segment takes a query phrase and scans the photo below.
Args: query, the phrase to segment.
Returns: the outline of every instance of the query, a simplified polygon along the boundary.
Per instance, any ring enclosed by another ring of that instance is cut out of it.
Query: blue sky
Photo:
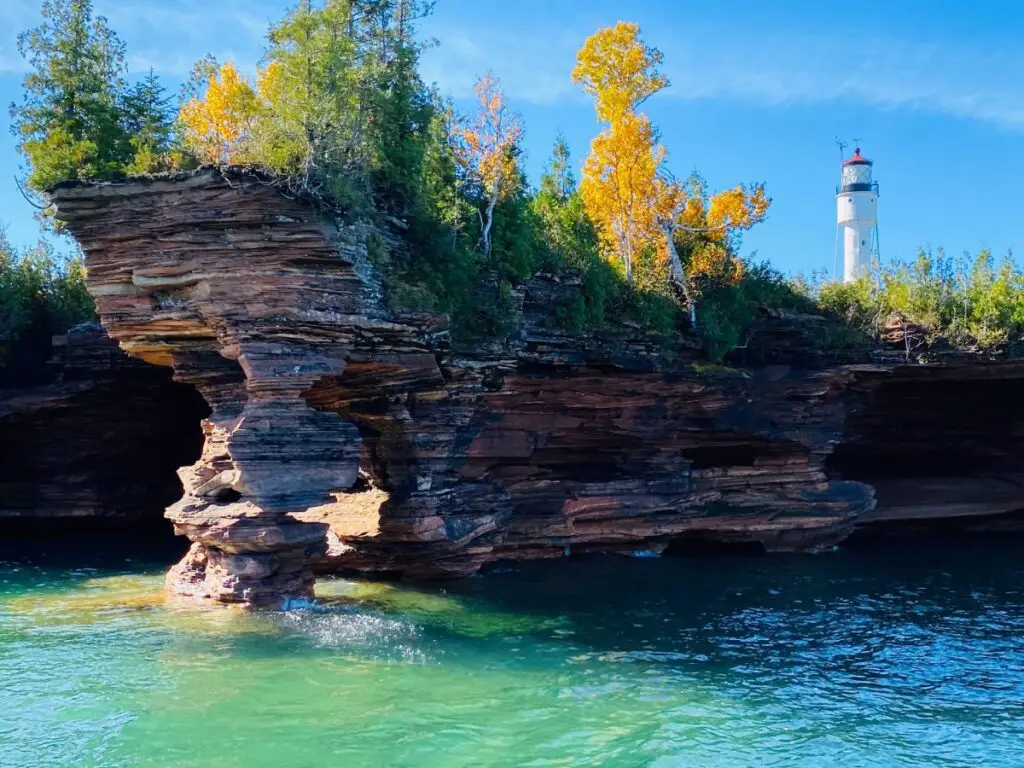
[[[661,48],[672,87],[647,102],[646,109],[659,128],[677,176],[698,168],[715,188],[741,181],[765,181],[774,200],[769,220],[748,235],[743,245],[788,273],[832,266],[835,238],[834,190],[839,160],[833,137],[859,138],[881,185],[879,221],[882,259],[911,257],[920,246],[943,246],[949,251],[1024,248],[1024,226],[1020,212],[1024,186],[1024,4],[1010,0],[897,0],[858,3],[856,14],[826,2],[721,0],[715,3],[674,0],[521,0],[499,3],[470,0],[442,0],[422,31],[440,43],[424,57],[423,75],[466,107],[474,77],[489,68],[501,79],[511,101],[526,119],[527,172],[536,181],[559,129],[565,133],[579,164],[597,127],[592,105],[569,79],[576,49],[592,31],[621,19],[640,22],[645,40]],[[173,90],[187,74],[193,61],[208,52],[252,69],[259,59],[263,32],[289,3],[270,0],[94,0],[127,44],[131,69],[138,74],[153,65]],[[38,23],[38,0],[3,0],[0,13],[0,102],[18,98],[23,65],[14,47],[16,31]],[[0,218],[16,244],[35,241],[37,228],[11,179],[20,164],[7,130],[0,135]]]

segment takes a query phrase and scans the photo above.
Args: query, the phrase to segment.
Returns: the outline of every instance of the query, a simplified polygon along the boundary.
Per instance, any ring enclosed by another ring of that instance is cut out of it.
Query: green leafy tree
[[[253,122],[251,160],[272,169],[302,190],[334,199],[344,207],[366,213],[371,203],[406,216],[419,202],[421,170],[434,105],[417,72],[421,44],[416,41],[416,24],[433,6],[420,0],[304,0],[269,30],[268,45],[255,87],[265,107]]]
[[[60,255],[48,241],[42,241],[32,248],[22,251],[15,249],[0,231],[0,379],[15,383],[38,374],[49,355],[51,336],[65,331],[72,326],[94,317],[93,301],[85,289],[85,270],[81,254]]]
[[[352,2],[329,1],[318,7],[305,0],[270,29],[264,63],[257,82],[257,91],[266,104],[265,115],[254,124],[254,154],[259,162],[288,177],[305,190],[342,197],[335,185],[359,175],[365,160],[360,156],[363,149],[357,91],[357,69],[358,47],[350,32],[355,22]]]

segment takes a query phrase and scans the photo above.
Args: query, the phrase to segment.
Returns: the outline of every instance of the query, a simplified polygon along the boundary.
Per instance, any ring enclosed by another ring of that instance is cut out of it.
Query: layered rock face
[[[465,575],[498,558],[557,557],[581,551],[657,552],[686,536],[757,545],[769,550],[804,550],[830,545],[848,534],[855,520],[874,507],[873,489],[860,481],[828,478],[825,461],[844,430],[844,393],[856,375],[846,368],[804,372],[777,365],[754,371],[711,369],[685,357],[671,362],[626,327],[609,339],[584,342],[546,327],[552,305],[576,288],[552,277],[537,277],[520,288],[521,332],[506,343],[483,342],[451,351],[443,325],[435,318],[387,311],[367,252],[373,234],[365,226],[344,226],[304,202],[286,198],[268,180],[239,171],[205,169],[191,175],[56,189],[52,199],[86,252],[90,287],[106,330],[130,354],[173,369],[175,380],[196,386],[213,412],[203,425],[206,441],[200,461],[180,471],[186,493],[166,514],[194,546],[169,576],[171,590],[223,602],[269,605],[313,595],[312,566],[425,577]]]
[[[193,388],[171,381],[171,372],[126,357],[98,326],[86,324],[57,339],[49,380],[34,387],[0,392],[0,528],[8,532],[67,527],[77,520],[82,531],[105,522],[140,523],[159,517],[163,508],[181,496],[176,468],[198,456],[203,441],[198,424],[208,409]]]
[[[420,385],[411,387],[407,368],[400,394],[386,385],[397,372],[351,361],[345,375],[323,382],[310,393],[311,403],[338,411],[361,426],[364,448],[363,472],[371,486],[385,490],[376,533],[346,536],[346,519],[369,492],[343,495],[337,504],[309,512],[308,519],[327,519],[341,536],[324,566],[327,571],[348,568],[422,577],[468,574],[495,559],[555,557],[582,552],[654,553],[685,535],[736,543],[756,543],[770,551],[798,551],[831,545],[849,533],[851,521],[874,505],[871,487],[855,482],[829,481],[822,468],[842,421],[843,371],[801,374],[776,368],[756,374],[695,372],[689,365],[672,372],[652,370],[650,358],[625,356],[599,359],[561,346],[567,340],[528,336],[516,357],[503,368],[455,357],[437,368],[423,367]]]

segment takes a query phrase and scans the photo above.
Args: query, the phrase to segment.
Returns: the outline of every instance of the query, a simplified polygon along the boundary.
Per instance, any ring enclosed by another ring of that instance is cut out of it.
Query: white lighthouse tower
[[[837,225],[842,231],[843,255],[843,278],[846,283],[852,282],[868,268],[878,249],[877,216],[878,184],[872,180],[872,162],[861,155],[861,149],[857,148],[853,156],[842,163],[841,183],[837,190]]]

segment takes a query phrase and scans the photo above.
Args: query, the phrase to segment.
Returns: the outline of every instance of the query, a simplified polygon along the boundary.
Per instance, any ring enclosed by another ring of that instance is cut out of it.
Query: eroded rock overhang
[[[847,415],[843,438],[827,461],[830,474],[871,484],[876,490],[878,507],[858,521],[861,535],[900,534],[926,535],[942,531],[1024,531],[1024,403],[1018,395],[1024,385],[1024,360],[992,359],[978,355],[949,355],[944,361],[927,364],[889,364],[851,367],[854,376],[846,400]]]
[[[288,199],[263,177],[243,171],[204,169],[192,174],[97,185],[67,185],[52,191],[58,214],[85,249],[89,287],[105,330],[130,354],[174,369],[176,379],[196,386],[213,411],[204,424],[206,441],[201,460],[180,472],[186,493],[167,513],[179,531],[193,540],[193,549],[168,580],[172,590],[219,601],[275,605],[285,598],[312,596],[311,559],[326,550],[326,525],[299,522],[289,515],[329,499],[329,491],[351,487],[357,476],[360,445],[357,427],[333,414],[310,408],[302,394],[325,376],[340,374],[359,336],[392,333],[396,328],[373,309],[377,306],[358,227],[344,228],[300,202]]]

